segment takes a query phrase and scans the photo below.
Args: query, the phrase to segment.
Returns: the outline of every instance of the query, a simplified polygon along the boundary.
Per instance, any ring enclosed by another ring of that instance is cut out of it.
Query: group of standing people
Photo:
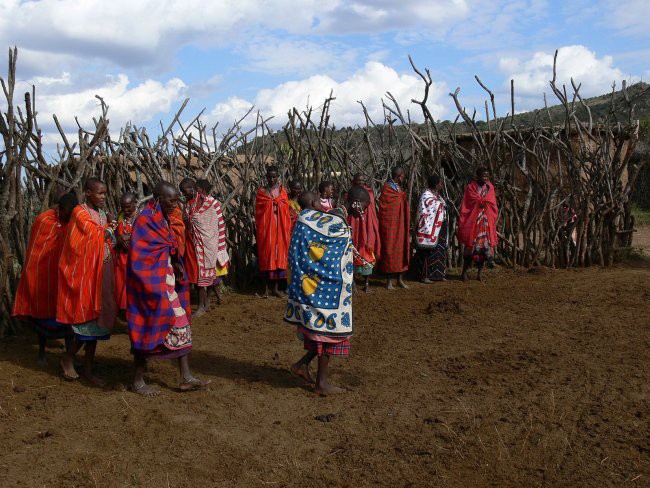
[[[377,204],[375,194],[362,173],[355,174],[350,186],[363,188],[368,192],[370,201],[367,210],[362,217],[348,215],[347,220],[352,232],[352,242],[358,253],[354,259],[355,274],[362,278],[363,289],[369,292],[369,279],[375,269],[387,278],[386,287],[392,290],[396,286],[408,288],[403,276],[412,265],[420,281],[427,284],[447,279],[447,252],[450,234],[448,205],[442,194],[444,181],[436,174],[428,178],[427,187],[420,197],[415,225],[415,254],[411,249],[411,212],[407,193],[404,188],[405,170],[397,166],[391,171],[391,176],[384,184]],[[258,190],[256,200],[256,236],[260,277],[265,283],[264,298],[271,292],[277,296],[283,296],[280,285],[286,281],[288,247],[292,231],[301,209],[299,199],[304,191],[299,181],[290,182],[288,193],[280,182],[278,169],[272,165],[266,174],[267,183]],[[468,280],[468,271],[474,262],[478,269],[477,279],[481,280],[484,265],[492,266],[497,242],[496,223],[498,211],[494,187],[490,181],[489,171],[482,167],[477,170],[475,179],[467,186],[459,212],[457,237],[464,249],[461,279]],[[322,212],[328,212],[335,208],[333,183],[326,181],[321,183],[313,207]],[[346,196],[343,192],[342,204]]]
[[[473,262],[478,266],[477,280],[482,280],[482,274],[485,264],[492,268],[494,257],[494,251],[498,242],[496,226],[498,211],[495,189],[490,180],[490,174],[487,168],[481,167],[476,171],[476,178],[467,185],[459,211],[457,236],[459,243],[463,245],[463,264],[461,275],[463,281],[469,281],[468,271]],[[447,251],[450,234],[447,203],[441,194],[443,187],[443,180],[436,175],[428,177],[427,188],[420,197],[417,220],[416,239],[415,268],[421,281],[425,283],[446,280]]]
[[[81,375],[98,386],[105,382],[94,374],[94,361],[98,342],[108,340],[120,310],[128,325],[135,370],[132,391],[148,396],[160,393],[144,382],[145,363],[150,360],[173,359],[179,362],[179,390],[184,391],[203,387],[209,383],[193,376],[189,368],[188,355],[192,348],[191,317],[189,286],[194,283],[199,289],[199,306],[194,316],[205,313],[209,306],[209,295],[227,272],[229,262],[225,237],[225,224],[219,203],[209,195],[212,186],[205,180],[184,180],[182,186],[186,197],[183,206],[179,202],[180,192],[173,184],[160,181],[153,190],[153,196],[139,208],[135,194],[125,193],[120,200],[121,213],[116,220],[106,213],[107,184],[97,178],[89,178],[83,186],[84,202],[80,205],[74,192],[60,196],[56,205],[37,217],[31,230],[26,262],[21,277],[12,314],[30,320],[39,334],[39,360],[44,362],[46,340],[52,338],[65,338],[66,352],[60,361],[64,379],[75,380]],[[79,372],[74,358],[83,347],[86,356]]]
[[[341,204],[337,206],[333,200],[334,190],[330,181],[321,183],[318,194],[303,190],[299,183],[291,182],[288,194],[281,185],[277,167],[268,167],[267,184],[258,190],[256,202],[257,251],[261,276],[265,282],[265,298],[272,288],[274,295],[283,296],[280,283],[287,282],[288,300],[284,320],[295,325],[306,352],[291,368],[292,373],[314,385],[316,394],[327,395],[343,391],[328,382],[329,361],[331,356],[347,357],[350,352],[350,338],[353,334],[352,299],[356,275],[362,278],[365,292],[369,290],[369,279],[375,267],[387,277],[386,287],[393,290],[395,285],[405,288],[404,274],[409,268],[411,257],[410,243],[411,239],[410,211],[407,193],[404,188],[405,170],[396,166],[382,188],[377,206],[374,193],[362,174],[355,175],[350,189],[342,195]],[[496,243],[497,204],[493,185],[489,181],[489,172],[484,168],[478,168],[476,179],[469,184],[465,192],[459,218],[459,240],[465,245],[462,279],[468,280],[467,272],[472,262],[476,262],[481,280],[484,262],[492,263]],[[441,194],[443,183],[439,177],[431,176],[419,202],[417,223],[415,263],[421,282],[428,283],[445,279],[449,236],[447,204]],[[311,376],[310,364],[318,356],[317,378]]]
[[[220,203],[210,195],[212,185],[206,180],[183,179],[178,188],[166,181],[158,182],[149,201],[139,202],[135,193],[122,194],[117,220],[106,213],[107,185],[99,178],[89,178],[83,186],[84,200],[80,205],[74,192],[62,195],[55,206],[37,217],[31,230],[26,259],[12,315],[29,319],[39,334],[39,360],[44,360],[46,339],[65,338],[66,352],[60,362],[65,379],[79,378],[75,357],[82,348],[86,351],[80,374],[97,385],[105,383],[93,373],[97,342],[108,340],[120,312],[128,325],[135,370],[132,391],[152,397],[159,393],[144,381],[147,360],[170,359],[178,360],[180,391],[202,388],[209,383],[191,375],[188,357],[192,347],[190,284],[198,288],[198,306],[192,315],[197,318],[208,311],[212,292],[220,302],[219,286],[229,267],[225,220]],[[342,195],[340,205],[335,205],[333,183],[322,182],[317,193],[306,191],[294,180],[287,191],[281,183],[278,167],[267,167],[266,183],[257,190],[255,205],[257,261],[265,296],[289,296],[285,321],[296,323],[307,354],[291,367],[291,372],[315,384],[317,393],[328,394],[339,391],[326,381],[329,356],[348,356],[352,331],[352,295],[357,275],[367,293],[374,267],[387,277],[387,288],[408,287],[403,279],[411,261],[410,211],[403,168],[394,168],[377,201],[363,174],[355,175],[350,189]],[[496,243],[496,199],[487,170],[481,168],[466,190],[460,212],[458,236],[465,249],[463,280],[472,261],[479,263],[479,280],[484,262],[493,260]],[[445,279],[448,238],[448,215],[440,178],[432,175],[418,205],[415,261],[422,283]],[[318,356],[319,371],[315,380],[310,376],[309,363]]]

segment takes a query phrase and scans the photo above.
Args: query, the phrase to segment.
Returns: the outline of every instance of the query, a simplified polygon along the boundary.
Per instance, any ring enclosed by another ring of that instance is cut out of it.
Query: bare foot
[[[425,278],[420,281],[425,284],[429,284],[433,283],[433,281],[427,278]]]
[[[160,391],[153,388],[147,384],[143,382],[141,385],[137,386],[134,383],[131,388],[133,392],[149,398],[157,397],[160,393]]]
[[[179,384],[179,390],[183,392],[188,391],[203,389],[204,388],[211,383],[211,380],[202,380],[192,377],[188,379],[183,379]]]
[[[97,387],[103,387],[107,385],[106,381],[96,376],[90,371],[82,371],[81,376],[82,374],[83,378],[87,380]]]
[[[194,314],[193,315],[194,318],[197,318],[202,316],[206,314],[207,310],[204,308],[198,308]]]
[[[401,288],[405,289],[409,289],[409,287],[401,278],[399,281],[398,279],[398,284]]]
[[[393,285],[392,280],[390,280],[387,282],[386,289],[389,290],[394,290],[394,286]]]
[[[290,369],[291,373],[303,379],[312,384],[316,382],[311,375],[307,364],[300,365],[297,363],[291,366]]]
[[[274,290],[272,293],[273,296],[279,298],[285,298],[286,296],[287,295],[283,292],[278,290]]]
[[[484,282],[485,280],[485,279],[480,271],[477,276],[477,281]]]
[[[68,356],[64,356],[59,362],[63,375],[64,379],[72,381],[79,378],[79,374],[75,370],[73,362]]]
[[[461,276],[461,280],[464,282],[468,282],[469,280],[469,276],[468,278],[467,272],[463,272]]]
[[[370,290],[369,285],[365,285],[364,287],[364,291],[366,294],[370,293]]]
[[[327,384],[322,385],[317,385],[314,392],[320,396],[326,396],[336,394],[344,393],[346,390],[342,388]]]

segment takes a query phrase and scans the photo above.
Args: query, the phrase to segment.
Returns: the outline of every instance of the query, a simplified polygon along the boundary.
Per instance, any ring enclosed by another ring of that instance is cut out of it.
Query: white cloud
[[[572,77],[577,84],[582,83],[581,95],[586,96],[599,95],[606,92],[610,89],[613,82],[619,83],[626,76],[615,66],[612,56],[597,57],[596,53],[581,45],[561,47],[558,52],[557,65],[557,86],[564,84],[570,89]],[[527,58],[507,57],[500,58],[499,68],[507,77],[507,84],[511,78],[515,80],[515,92],[521,95],[535,95],[541,97],[542,93],[550,91],[549,83],[552,78],[553,58],[555,53],[537,52]]]
[[[38,52],[74,55],[89,59],[104,59],[121,66],[136,67],[169,63],[177,50],[184,46],[195,45],[204,48],[220,48],[244,42],[260,32],[282,31],[296,35],[314,34],[319,35],[333,34],[394,32],[406,28],[430,31],[447,31],[452,24],[468,16],[471,10],[467,0],[438,0],[426,2],[419,0],[358,0],[349,2],[340,0],[269,0],[262,2],[251,0],[206,2],[202,0],[97,0],[43,0],[39,1],[1,0],[0,5],[0,45],[15,45]]]
[[[419,29],[440,33],[448,30],[452,25],[468,16],[471,12],[470,0],[436,0],[424,2],[420,0],[402,0],[398,2],[391,0],[356,0],[352,1],[339,1],[320,12],[316,15],[319,21],[317,30],[322,33],[393,32],[404,28]]]
[[[49,123],[52,114],[56,114],[61,123],[67,128],[76,126],[74,119],[76,115],[81,124],[90,130],[93,117],[98,118],[101,114],[100,104],[95,95],[101,96],[109,107],[108,116],[112,131],[118,131],[126,122],[131,121],[138,125],[150,121],[156,114],[165,114],[171,109],[172,105],[183,97],[186,86],[180,79],[175,78],[163,83],[153,80],[147,80],[131,88],[127,75],[121,74],[116,77],[111,77],[105,85],[81,90],[76,92],[61,94],[51,92],[37,96],[37,107],[39,114],[39,121],[43,126]]]
[[[38,76],[34,77],[31,81],[33,85],[40,87],[48,87],[54,85],[71,85],[71,76],[69,72],[64,72],[59,77],[53,76]]]
[[[623,34],[642,35],[648,36],[648,11],[650,6],[647,0],[608,0],[605,7],[606,16],[603,22],[607,25],[612,26],[620,30]]]
[[[371,61],[344,81],[338,82],[328,76],[316,75],[302,80],[285,82],[273,88],[259,90],[253,102],[237,98],[232,98],[216,105],[211,114],[211,118],[220,119],[225,123],[230,123],[237,117],[242,115],[253,105],[265,116],[275,116],[274,125],[278,126],[286,121],[287,112],[294,107],[301,111],[310,106],[319,107],[332,91],[335,98],[331,107],[331,122],[339,127],[365,123],[361,107],[357,101],[363,101],[375,122],[381,123],[383,119],[382,100],[388,90],[392,93],[400,104],[403,111],[410,110],[414,120],[421,120],[420,108],[411,103],[412,98],[421,99],[423,92],[423,84],[418,77],[407,74],[400,74],[390,67],[375,61]],[[440,100],[448,93],[445,83],[434,83],[430,92],[429,107],[435,118],[440,118],[445,114],[446,108]]]
[[[347,70],[356,60],[358,51],[332,42],[322,42],[318,43],[299,39],[279,39],[268,37],[255,39],[247,44],[245,52],[250,62],[245,66],[255,71],[260,71],[273,74],[293,74],[298,73],[306,75],[326,70],[330,73]]]
[[[217,103],[213,109],[209,114],[209,121],[218,122],[224,126],[230,127],[235,122],[242,118],[251,108],[253,104],[239,97],[231,97],[226,101],[221,103]]]
[[[455,46],[467,49],[483,51],[503,49],[504,46],[514,46],[530,40],[540,31],[540,24],[551,12],[547,0],[511,0],[491,1],[471,0],[470,12],[465,20],[451,24],[446,38]],[[409,35],[408,31],[405,35]]]

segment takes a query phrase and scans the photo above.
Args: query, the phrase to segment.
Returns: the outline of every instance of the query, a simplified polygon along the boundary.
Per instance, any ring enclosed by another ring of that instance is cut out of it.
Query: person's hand
[[[184,277],[184,268],[181,263],[177,262],[176,262],[172,264],[176,281],[183,281]]]
[[[123,234],[118,234],[117,237],[117,242],[119,246],[126,250],[128,250],[131,238],[131,234],[130,233],[127,233]]]

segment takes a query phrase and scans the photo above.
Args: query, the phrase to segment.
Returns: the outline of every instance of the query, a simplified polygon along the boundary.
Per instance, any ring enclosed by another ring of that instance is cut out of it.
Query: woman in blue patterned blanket
[[[354,251],[347,219],[348,213],[362,218],[370,201],[369,193],[364,188],[356,186],[350,189],[343,206],[326,213],[316,210],[317,196],[308,192],[302,194],[300,201],[302,210],[294,229],[289,249],[288,302],[284,320],[296,324],[299,338],[303,341],[306,354],[297,362],[291,366],[291,372],[315,385],[315,392],[322,396],[346,391],[328,383],[328,369],[330,356],[348,357],[350,350],[350,338],[353,334],[352,315],[353,255]],[[318,371],[314,382],[309,369],[309,363],[318,356]]]

